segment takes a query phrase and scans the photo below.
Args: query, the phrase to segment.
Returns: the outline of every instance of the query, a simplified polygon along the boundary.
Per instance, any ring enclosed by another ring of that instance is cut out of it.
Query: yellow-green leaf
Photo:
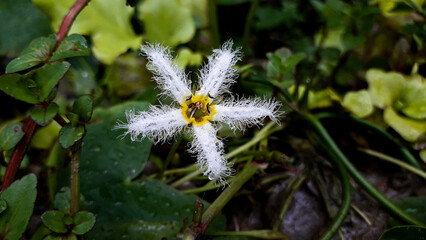
[[[130,19],[133,13],[133,9],[122,1],[112,0],[91,0],[88,4],[77,17],[70,30],[70,34],[77,33],[91,36],[93,44],[93,51],[95,56],[104,63],[109,64],[119,55],[125,52],[130,48],[134,49],[138,48],[141,42],[141,37],[135,34],[130,23]],[[46,14],[51,20],[52,27],[56,31],[58,30],[62,20],[75,1],[71,0],[52,1],[50,0],[33,0],[34,4]]]
[[[367,116],[371,114],[373,112],[374,108],[372,104],[370,96],[367,90],[359,90],[361,91],[353,92],[348,92],[344,97],[342,105],[353,114],[358,117],[362,118]]]
[[[140,18],[144,23],[147,39],[152,42],[164,42],[164,45],[173,46],[181,43],[185,43],[192,39],[195,33],[195,24],[192,17],[191,6],[182,2],[184,1],[174,0],[145,0],[138,8]]]
[[[384,112],[384,119],[386,123],[390,126],[397,132],[406,140],[412,142],[416,141],[419,137],[421,135],[426,132],[426,121],[418,121],[403,117],[399,115],[391,108],[387,108]]]
[[[380,108],[384,108],[388,106],[392,106],[392,104],[400,93],[404,86],[405,82],[404,76],[402,74],[394,72],[385,72],[381,70],[377,69],[371,69],[367,71],[366,76],[369,86],[368,90],[372,101],[373,105]]]
[[[202,62],[203,58],[202,54],[197,52],[193,52],[188,48],[181,48],[177,53],[177,58],[176,60],[179,65],[179,67],[184,68],[189,65],[192,66],[199,66]]]

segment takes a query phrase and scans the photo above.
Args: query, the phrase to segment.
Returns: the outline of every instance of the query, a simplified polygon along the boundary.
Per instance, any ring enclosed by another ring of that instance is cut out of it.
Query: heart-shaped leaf
[[[415,240],[424,239],[424,236],[426,236],[426,229],[425,227],[415,226],[400,226],[389,229],[383,233],[383,235],[378,239],[381,240]]]
[[[10,186],[5,190],[0,193],[0,199],[6,201],[7,205],[7,209],[3,211],[0,215],[0,235],[3,239],[12,240],[16,240],[21,239],[21,234],[25,231],[28,222],[33,211],[33,208],[36,196],[36,186],[37,180],[35,174],[30,174],[17,181],[16,181]]]
[[[42,126],[45,126],[55,117],[59,110],[59,106],[56,103],[52,102],[47,107],[41,106],[35,106],[35,107],[31,109],[30,114],[31,118],[38,124]]]
[[[70,67],[70,64],[66,62],[56,62],[54,63],[46,64],[42,67],[34,70],[26,74],[22,75],[17,73],[0,76],[0,89],[7,94],[19,100],[34,104],[40,103],[44,101],[49,97],[51,90],[55,87],[58,82],[64,75]]]
[[[92,115],[93,109],[93,102],[92,97],[88,96],[81,96],[74,102],[73,107],[73,113],[77,114],[80,121],[85,122],[89,121]]]
[[[2,150],[6,151],[12,149],[20,140],[24,135],[24,133],[22,130],[22,124],[20,123],[11,123],[6,126],[0,133],[0,150]]]
[[[395,202],[396,205],[402,209],[421,222],[426,222],[426,197],[409,197],[402,199]],[[389,219],[389,223],[394,227],[396,226],[400,226],[405,225],[397,219],[392,217]]]
[[[82,235],[88,232],[94,225],[96,220],[94,214],[91,213],[86,211],[81,211],[77,213],[76,213],[73,219],[73,222],[74,226],[72,230],[73,233],[78,235]]]
[[[56,40],[56,34],[51,34],[46,37],[41,37],[34,39],[26,49],[22,52],[20,56],[16,58],[9,63],[6,68],[6,73],[12,73],[24,70],[32,67],[44,62],[49,58],[50,54],[54,47]]]
[[[71,147],[74,143],[81,139],[84,135],[85,130],[83,126],[72,126],[71,124],[67,124],[60,130],[59,137],[59,142],[63,148],[67,148]]]
[[[44,213],[41,217],[42,220],[45,226],[46,226],[51,230],[57,233],[64,233],[68,231],[67,227],[65,225],[63,220],[65,216],[63,212],[54,210],[52,210]]]
[[[70,57],[83,56],[87,56],[91,54],[90,49],[88,46],[87,42],[84,37],[78,34],[72,34],[64,39],[59,45],[58,47],[53,54],[49,61],[54,61]]]

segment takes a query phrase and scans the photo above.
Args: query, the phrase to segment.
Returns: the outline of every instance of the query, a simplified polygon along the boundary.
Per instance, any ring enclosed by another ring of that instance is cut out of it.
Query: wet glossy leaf
[[[84,8],[78,16],[70,29],[70,33],[77,33],[85,35],[90,35],[93,43],[93,52],[96,57],[104,63],[109,64],[119,55],[127,51],[128,48],[137,49],[141,42],[141,37],[135,34],[130,23],[130,19],[133,14],[133,9],[125,4],[121,1],[111,0],[92,0],[89,7]],[[54,30],[58,30],[62,20],[75,1],[73,0],[54,1],[48,0],[33,0],[35,5],[51,18],[51,23]]]
[[[96,220],[94,215],[92,213],[84,211],[79,211],[81,212],[76,213],[74,217],[73,218],[73,222],[74,226],[72,230],[73,233],[78,235],[82,235],[86,233],[91,229],[92,229],[94,225]]]
[[[195,24],[193,20],[190,6],[178,0],[145,0],[138,8],[140,18],[144,23],[147,39],[152,42],[164,42],[164,45],[169,46],[174,46],[178,44],[185,43],[192,39],[195,33]]]
[[[70,57],[83,56],[87,56],[91,54],[90,49],[84,37],[78,34],[72,34],[64,39],[59,45],[58,47],[53,54],[49,61],[54,61]]]
[[[41,217],[42,220],[45,226],[46,226],[51,230],[57,233],[64,233],[68,231],[68,230],[63,221],[65,216],[63,212],[54,210],[50,211],[48,211],[44,213]]]
[[[33,40],[27,48],[22,52],[20,56],[16,58],[9,63],[6,68],[6,73],[12,73],[24,70],[45,62],[49,57],[50,54],[54,47],[56,40],[56,34],[52,34],[46,37],[41,37]]]
[[[7,208],[0,216],[0,234],[4,240],[16,240],[20,239],[22,234],[25,230],[28,222],[33,211],[33,208],[36,197],[36,186],[37,180],[35,174],[29,174],[21,179],[16,181],[8,188],[0,193],[0,199],[4,200],[7,204]]]
[[[395,227],[388,230],[378,239],[381,240],[402,240],[400,239],[409,240],[416,240],[423,239],[426,235],[426,228],[418,226],[398,226],[400,227]]]
[[[370,96],[367,90],[359,90],[361,91],[353,92],[348,92],[344,97],[343,101],[342,106],[349,110],[350,112],[356,116],[361,118],[365,117],[369,115],[373,112],[374,108],[372,104]]]
[[[70,91],[70,94],[75,94],[79,96],[84,95],[92,94],[96,87],[96,82],[97,60],[93,57],[78,57],[69,59],[70,64],[71,62],[71,67],[65,76],[65,79],[70,81],[70,85],[66,85],[66,91]],[[65,82],[61,84],[66,84],[69,82]]]
[[[2,0],[0,6],[0,22],[5,24],[0,24],[0,30],[3,34],[0,35],[0,54],[3,55],[16,56],[34,39],[48,34],[52,32],[51,27],[50,29],[48,18],[36,8],[33,5],[31,0],[22,0],[18,1],[14,0]]]
[[[401,111],[407,116],[411,118],[418,119],[426,119],[426,85],[420,81],[414,81],[407,82],[401,92],[398,99],[395,104],[396,108]]]
[[[393,102],[395,101],[397,97],[400,93],[404,86],[405,82],[404,76],[402,74],[394,72],[385,72],[381,70],[375,69],[371,69],[367,71],[366,76],[369,86],[368,90],[370,94],[371,99],[374,106],[376,106],[380,108],[384,108],[388,106],[392,106]]]
[[[426,132],[426,121],[420,121],[411,119],[398,115],[393,109],[389,107],[389,108],[385,109],[383,117],[386,123],[390,126],[397,132],[406,140],[412,142],[416,141],[422,134]]]
[[[93,109],[93,100],[91,96],[81,96],[74,102],[73,107],[73,113],[77,114],[79,118],[80,121],[85,122],[89,121],[92,115]]]
[[[24,131],[23,133],[22,128],[23,125],[20,123],[11,123],[6,126],[1,130],[0,135],[0,151],[4,150],[5,151],[12,149],[20,140],[24,135]]]
[[[0,214],[2,214],[7,208],[7,203],[4,199],[0,199]]]
[[[42,126],[46,126],[55,116],[58,112],[59,111],[59,107],[56,103],[52,102],[47,107],[39,106],[35,106],[35,107],[31,109],[30,114],[31,118],[38,124]]]
[[[395,203],[396,205],[409,214],[413,217],[421,222],[426,222],[426,197],[409,197],[396,201]],[[392,227],[399,226],[401,226],[405,224],[399,221],[399,220],[392,217],[388,220]]]
[[[57,84],[60,79],[62,78],[69,68],[70,64],[66,62],[56,62],[54,63],[46,64],[42,67],[34,70],[26,74],[22,75],[16,73],[12,74],[7,74],[0,77],[0,89],[7,94],[19,100],[24,101],[28,103],[35,104],[40,103],[44,101],[48,98],[51,91]]]
[[[71,124],[67,124],[60,130],[59,135],[59,142],[63,148],[67,148],[71,147],[74,143],[81,139],[84,135],[85,130],[83,126],[72,126]]]

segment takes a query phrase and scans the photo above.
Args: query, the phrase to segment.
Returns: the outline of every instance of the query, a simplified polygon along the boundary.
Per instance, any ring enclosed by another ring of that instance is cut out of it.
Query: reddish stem
[[[56,39],[57,37],[56,43],[54,49],[54,51],[66,36],[72,24],[76,17],[83,8],[87,5],[90,0],[77,0],[64,18],[59,29],[58,33],[56,35]]]
[[[27,147],[35,130],[36,124],[31,118],[32,117],[28,117],[26,122],[23,128],[24,135],[23,137],[17,145],[15,149],[7,167],[3,182],[1,189],[2,191],[9,187],[14,180],[15,175],[17,171],[24,156]]]
[[[67,123],[63,117],[58,113],[57,113],[54,118],[54,119],[60,126],[64,127]]]

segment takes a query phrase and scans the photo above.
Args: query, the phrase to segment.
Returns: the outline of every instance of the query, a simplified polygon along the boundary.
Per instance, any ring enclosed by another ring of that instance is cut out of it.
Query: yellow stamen
[[[181,104],[182,108],[182,114],[186,121],[190,124],[196,126],[200,126],[212,120],[212,119],[216,112],[214,107],[212,104],[212,100],[209,96],[203,95],[193,95],[192,98],[188,99],[190,97],[186,96],[184,97]],[[192,111],[197,111],[197,114],[191,114]],[[210,112],[207,109],[207,104],[209,104]]]

